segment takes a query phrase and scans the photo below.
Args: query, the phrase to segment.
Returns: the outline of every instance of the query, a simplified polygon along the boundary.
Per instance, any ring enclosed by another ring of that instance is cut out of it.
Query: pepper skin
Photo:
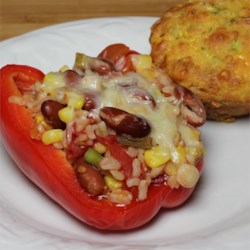
[[[149,222],[157,213],[163,207],[175,207],[183,203],[193,192],[194,188],[187,189],[187,188],[172,189],[166,185],[161,184],[155,185],[150,185],[148,192],[148,198],[143,201],[134,201],[130,204],[126,206],[119,206],[110,203],[104,199],[100,199],[92,197],[83,189],[77,181],[73,168],[67,160],[64,153],[50,145],[44,145],[41,141],[35,140],[30,137],[30,130],[33,124],[30,112],[27,108],[9,102],[9,96],[21,96],[22,92],[37,81],[42,81],[44,74],[40,71],[32,67],[20,65],[7,65],[0,70],[1,114],[0,112],[1,139],[8,153],[23,173],[52,199],[71,214],[88,225],[95,228],[109,230],[125,230],[137,228]],[[114,140],[107,140],[106,143],[114,154],[125,164],[129,159],[124,156],[125,149]],[[202,159],[198,165],[199,172],[202,172]]]

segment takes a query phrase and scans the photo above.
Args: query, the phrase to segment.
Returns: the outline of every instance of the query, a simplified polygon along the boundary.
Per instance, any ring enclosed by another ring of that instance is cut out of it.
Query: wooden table
[[[167,7],[177,1],[175,0],[128,0],[124,1],[114,0],[0,0],[0,40],[3,40],[12,37],[40,28],[54,24],[88,18],[119,16],[160,16]]]

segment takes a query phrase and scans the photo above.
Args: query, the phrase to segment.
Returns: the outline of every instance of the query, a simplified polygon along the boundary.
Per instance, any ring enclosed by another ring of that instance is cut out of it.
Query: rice
[[[142,171],[141,170],[141,163],[139,159],[137,158],[135,158],[132,163],[132,176],[134,177],[138,177],[140,176]]]
[[[21,106],[25,106],[26,104],[26,102],[23,97],[15,96],[10,96],[8,99],[9,103],[16,104]]]
[[[104,137],[108,136],[108,132],[107,127],[104,121],[102,121],[97,124],[96,133],[98,136]]]
[[[96,124],[92,125],[87,125],[86,128],[86,133],[89,139],[93,140],[97,138],[96,137],[95,132],[94,132],[97,126]]]
[[[150,176],[152,179],[155,178],[163,173],[165,166],[166,165],[162,165],[162,166],[152,169],[150,173]]]
[[[53,146],[57,149],[58,149],[62,150],[63,148],[63,144],[60,142],[56,142],[58,143],[54,143]]]
[[[132,194],[128,191],[126,190],[116,189],[118,190],[113,190],[113,191],[108,193],[108,199],[112,202],[114,203],[127,205],[130,204],[133,198]]]
[[[77,137],[75,140],[75,143],[79,145],[85,145],[87,140],[88,140],[88,138],[86,134],[81,134],[78,136]]]
[[[99,163],[100,168],[104,170],[118,170],[122,167],[121,166],[120,162],[111,156],[107,156],[103,158]]]
[[[147,198],[148,186],[147,180],[141,180],[138,187],[138,200],[140,200],[141,201],[146,199]]]
[[[88,146],[92,146],[94,144],[93,140],[88,139],[86,142],[87,147]]]
[[[167,183],[170,188],[175,189],[173,188],[178,189],[180,185],[177,180],[176,175],[172,175],[174,176],[169,176],[167,180]]]
[[[87,125],[88,123],[89,125],[89,121],[87,117],[83,111],[82,113],[76,112],[75,126],[75,130],[76,132],[80,132],[84,130],[84,129]]]
[[[71,122],[67,124],[65,136],[67,146],[68,145],[70,145],[72,141],[73,131],[73,122]]]
[[[46,131],[45,127],[43,123],[39,123],[37,126],[37,131],[42,134],[42,133]]]
[[[135,177],[131,178],[130,178],[126,180],[126,184],[128,187],[137,186],[139,185],[140,181],[140,179]]]
[[[127,153],[130,157],[137,157],[137,156],[139,152],[139,150],[137,148],[129,147],[128,146]]]
[[[110,172],[115,179],[119,181],[123,181],[125,178],[124,174],[120,171],[116,170],[110,170]]]

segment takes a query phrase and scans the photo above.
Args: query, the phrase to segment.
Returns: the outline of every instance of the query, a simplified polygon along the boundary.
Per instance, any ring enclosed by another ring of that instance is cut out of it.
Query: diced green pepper
[[[231,50],[235,51],[239,51],[241,46],[240,41],[238,40],[234,40],[231,45]]]
[[[84,155],[84,160],[88,163],[93,165],[97,167],[99,162],[103,157],[103,156],[93,149],[91,148],[89,148]]]

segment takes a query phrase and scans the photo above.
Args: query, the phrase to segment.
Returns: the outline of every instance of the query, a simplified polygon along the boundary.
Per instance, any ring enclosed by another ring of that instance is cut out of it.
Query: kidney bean
[[[98,100],[99,102],[98,94],[94,92],[88,92],[84,93],[85,100],[84,104],[83,109],[89,111],[97,108],[99,105]]]
[[[124,44],[112,44],[108,46],[100,53],[99,53],[98,57],[105,58],[107,58],[114,63],[116,63],[123,55],[127,55],[130,51],[130,48]]]
[[[150,134],[151,130],[151,128],[148,122],[143,118],[127,112],[123,110],[112,107],[103,107],[100,111],[99,113],[100,117],[106,124],[108,126],[115,130],[118,134],[122,134],[129,135],[135,138],[141,138],[146,136]]]
[[[203,104],[200,100],[193,92],[186,88],[182,86],[178,85],[176,85],[174,93],[176,98],[180,100],[182,102],[181,111],[182,114],[190,125],[197,127],[203,125],[206,119],[206,112]]]
[[[153,108],[155,106],[155,102],[153,96],[145,89],[143,89],[139,87],[134,85],[129,85],[131,86],[125,86],[124,88],[130,96],[131,96],[138,99],[143,101],[147,101],[151,103],[151,104]]]
[[[82,157],[81,156],[73,165],[77,178],[81,186],[90,194],[94,196],[97,196],[103,193],[105,187],[105,183],[104,178],[100,172],[95,167],[91,165],[86,163]]]
[[[74,137],[69,145],[67,145],[66,153],[66,157],[68,161],[72,162],[79,158],[79,157],[83,156],[86,151],[87,151],[87,148],[83,146],[76,143],[75,144],[75,139]]]
[[[63,74],[65,78],[66,84],[70,86],[75,86],[80,85],[81,81],[81,76],[74,70],[66,70]]]
[[[44,117],[45,117],[45,121],[54,128],[59,129],[65,129],[66,125],[65,123],[61,121],[58,115],[58,111],[65,107],[65,105],[53,100],[47,100],[43,102],[41,106],[41,111]]]
[[[104,58],[91,58],[91,60],[89,62],[90,68],[92,71],[97,73],[102,76],[110,74],[111,72],[115,70],[114,64],[108,60]]]
[[[75,63],[73,68],[81,71],[84,73],[86,69],[89,69],[99,74],[100,75],[107,75],[111,73],[111,72],[115,70],[114,64],[109,60],[105,58],[95,57],[91,57],[81,53],[77,53]]]

